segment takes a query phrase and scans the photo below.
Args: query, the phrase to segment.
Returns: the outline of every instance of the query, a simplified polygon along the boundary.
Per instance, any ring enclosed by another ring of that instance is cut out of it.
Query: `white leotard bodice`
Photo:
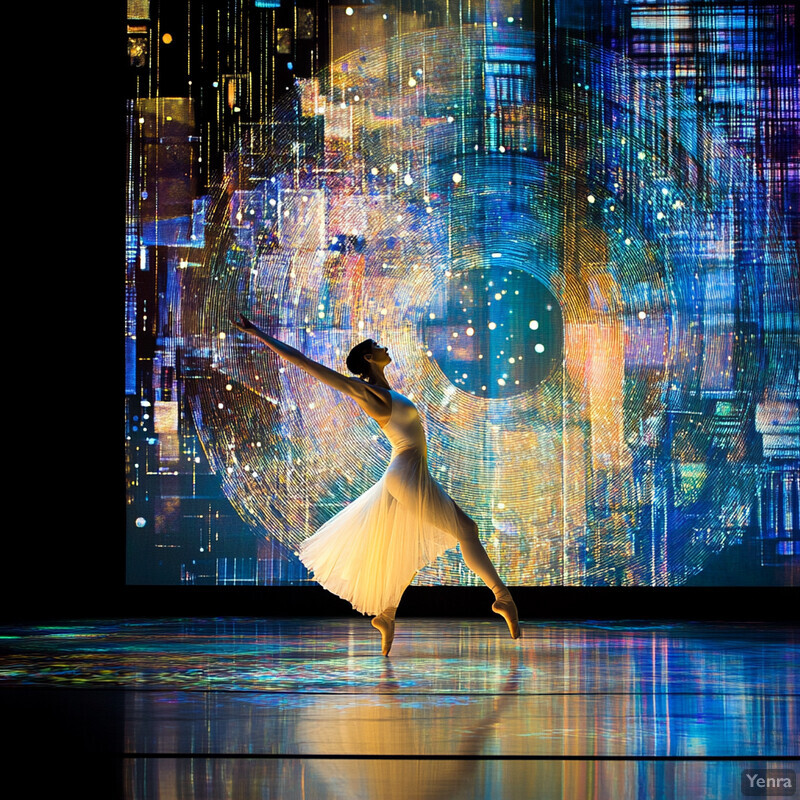
[[[395,391],[390,389],[392,407],[390,419],[382,429],[392,445],[394,455],[409,449],[417,450],[424,459],[427,455],[426,436],[416,407],[413,402],[406,397]]]

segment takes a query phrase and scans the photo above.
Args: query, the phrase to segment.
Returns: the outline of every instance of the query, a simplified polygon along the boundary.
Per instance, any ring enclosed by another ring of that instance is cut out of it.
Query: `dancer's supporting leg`
[[[467,566],[484,581],[494,594],[496,599],[492,606],[492,610],[504,618],[508,626],[511,638],[516,639],[520,637],[520,632],[517,609],[508,589],[502,581],[479,539],[477,524],[460,509],[455,503],[460,524],[457,536],[463,557]]]
[[[395,628],[395,619],[396,607],[389,607],[380,614],[372,619],[371,624],[381,632],[382,642],[382,655],[388,656],[392,645]]]

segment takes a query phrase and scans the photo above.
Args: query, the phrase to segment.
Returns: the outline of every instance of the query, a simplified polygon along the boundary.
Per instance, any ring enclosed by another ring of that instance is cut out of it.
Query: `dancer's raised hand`
[[[239,314],[239,319],[238,321],[232,318],[229,318],[230,323],[239,331],[243,333],[255,333],[258,329],[243,314]]]

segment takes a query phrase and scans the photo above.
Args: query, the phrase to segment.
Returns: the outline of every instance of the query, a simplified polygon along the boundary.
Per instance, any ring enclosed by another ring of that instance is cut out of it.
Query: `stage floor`
[[[423,798],[650,799],[724,800],[743,797],[743,774],[773,769],[800,771],[799,638],[795,627],[784,625],[676,623],[528,622],[519,641],[511,641],[501,620],[399,619],[391,657],[380,656],[379,636],[366,619],[278,619],[226,618],[90,621],[1,628],[0,691],[6,730],[15,730],[19,750],[57,747],[76,763],[115,764],[106,797],[148,798],[393,800]]]

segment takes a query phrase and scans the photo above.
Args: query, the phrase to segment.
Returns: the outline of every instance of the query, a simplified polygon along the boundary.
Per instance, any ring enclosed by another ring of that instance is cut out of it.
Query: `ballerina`
[[[505,619],[512,639],[520,638],[518,611],[507,587],[503,583],[479,539],[477,524],[456,504],[428,472],[426,438],[416,407],[409,399],[391,389],[384,371],[392,361],[387,348],[368,338],[349,351],[346,367],[358,377],[348,377],[312,360],[294,348],[262,331],[241,314],[239,321],[230,320],[238,331],[253,336],[282,358],[355,401],[382,429],[392,445],[391,462],[379,482],[333,517],[299,547],[300,559],[324,588],[349,601],[355,609],[373,617],[372,625],[381,632],[383,655],[388,655],[393,642],[396,610],[403,593],[418,570],[458,543],[465,563],[495,594],[492,610]]]

